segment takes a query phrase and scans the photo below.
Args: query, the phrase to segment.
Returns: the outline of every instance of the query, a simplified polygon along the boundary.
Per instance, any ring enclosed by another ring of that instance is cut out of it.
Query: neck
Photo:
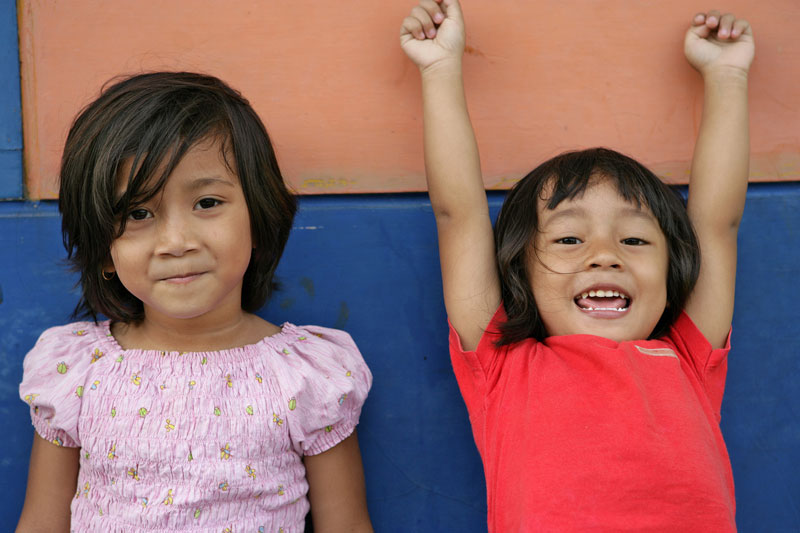
[[[112,332],[120,345],[125,349],[134,349],[193,352],[202,351],[216,351],[255,343],[267,336],[275,334],[281,329],[255,315],[239,310],[234,313],[228,313],[221,317],[217,314],[187,319],[174,318],[145,309],[145,318],[141,323],[133,324],[115,323],[112,328]]]

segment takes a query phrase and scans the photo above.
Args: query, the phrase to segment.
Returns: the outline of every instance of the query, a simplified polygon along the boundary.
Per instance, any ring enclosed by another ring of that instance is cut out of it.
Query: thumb
[[[442,5],[444,9],[446,17],[452,19],[460,25],[463,26],[463,16],[460,5],[458,0],[442,0]]]

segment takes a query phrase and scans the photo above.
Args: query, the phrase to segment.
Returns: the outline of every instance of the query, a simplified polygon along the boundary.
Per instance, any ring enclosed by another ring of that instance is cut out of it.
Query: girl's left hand
[[[725,69],[732,68],[747,74],[754,56],[754,41],[751,26],[745,19],[738,19],[731,13],[722,15],[718,10],[713,10],[707,13],[699,13],[693,18],[691,26],[686,34],[684,44],[684,52],[689,63],[704,76],[709,73],[719,68]]]

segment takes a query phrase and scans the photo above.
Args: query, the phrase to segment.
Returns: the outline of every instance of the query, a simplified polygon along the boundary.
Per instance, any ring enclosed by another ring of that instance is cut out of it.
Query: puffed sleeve
[[[323,452],[341,442],[351,434],[358,422],[362,407],[372,383],[372,376],[360,352],[349,334],[339,330],[310,326],[297,329],[295,339],[282,350],[287,370],[283,389],[287,395],[289,433],[295,450],[302,455],[315,455]]]
[[[88,323],[77,323],[46,330],[26,356],[23,363],[23,379],[19,387],[20,398],[30,405],[32,422],[37,433],[43,438],[60,446],[81,447],[78,431],[78,420],[86,374],[92,358],[89,329],[95,325]]]

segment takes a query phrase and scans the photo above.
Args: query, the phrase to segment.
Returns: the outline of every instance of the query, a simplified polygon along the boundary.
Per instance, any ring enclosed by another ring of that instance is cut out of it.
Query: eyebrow
[[[585,215],[586,211],[585,209],[578,207],[569,207],[554,213],[548,217],[544,218],[543,222],[550,223],[565,218],[581,217]],[[627,207],[617,211],[617,213],[626,216],[631,216],[654,223],[658,223],[653,215],[642,209],[633,207]]]
[[[215,185],[224,185],[235,188],[237,185],[230,180],[219,177],[214,177],[209,177],[199,178],[192,180],[188,185],[187,183],[186,189],[192,191],[204,188],[205,187]]]

